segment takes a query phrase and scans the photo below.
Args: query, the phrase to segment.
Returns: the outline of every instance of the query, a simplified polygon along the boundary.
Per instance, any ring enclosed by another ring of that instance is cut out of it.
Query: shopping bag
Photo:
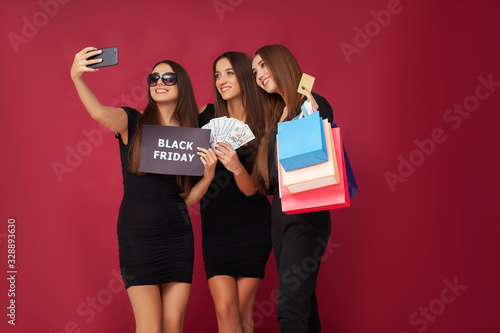
[[[331,129],[337,161],[339,161],[338,166],[340,178],[340,182],[337,184],[301,192],[292,194],[285,189],[283,185],[283,175],[284,169],[279,162],[279,181],[282,211],[287,214],[294,214],[348,207],[350,206],[350,200],[348,191],[347,180],[344,157],[342,146],[340,127]]]
[[[358,190],[358,187],[348,156],[343,143],[343,150],[344,154],[345,166],[347,178],[349,194],[350,199],[354,198],[354,197]],[[331,126],[332,128],[336,128],[338,127],[336,123],[333,123]]]
[[[292,194],[331,185],[338,184],[340,180],[338,167],[331,127],[327,119],[323,119],[323,123],[328,156],[328,161],[310,166],[290,171],[283,171],[283,185]]]
[[[278,149],[281,163],[286,171],[294,170],[327,161],[328,157],[325,140],[324,129],[322,119],[319,114],[319,112],[315,112],[306,117],[301,118],[297,117],[290,121],[278,123],[278,138],[279,136]]]

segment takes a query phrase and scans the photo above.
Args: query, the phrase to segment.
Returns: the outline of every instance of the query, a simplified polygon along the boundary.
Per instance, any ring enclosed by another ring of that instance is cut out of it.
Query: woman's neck
[[[279,121],[280,122],[284,121],[287,118],[288,114],[288,108],[289,107],[285,106],[282,113],[281,117]]]
[[[180,126],[180,122],[175,113],[175,112],[177,105],[176,103],[163,103],[161,104],[157,104],[159,111],[160,115],[160,119],[161,125],[166,126]]]
[[[284,106],[283,111],[279,121],[280,122],[284,121],[287,118],[289,111],[290,108],[289,107],[286,103],[287,103],[287,100],[286,100],[284,95],[280,92],[277,93],[281,96],[281,97],[285,103],[285,108]]]
[[[240,98],[234,98],[227,101],[227,109],[230,117],[237,119],[243,122],[246,122],[246,119],[247,113],[243,106],[242,99]]]

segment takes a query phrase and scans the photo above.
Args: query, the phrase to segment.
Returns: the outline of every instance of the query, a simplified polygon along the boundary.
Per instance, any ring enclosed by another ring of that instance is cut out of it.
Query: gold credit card
[[[304,87],[310,92],[312,91],[313,83],[314,85],[315,78],[307,74],[303,73],[302,76],[301,80],[298,87],[298,93],[303,94],[305,94],[303,89],[301,88]]]

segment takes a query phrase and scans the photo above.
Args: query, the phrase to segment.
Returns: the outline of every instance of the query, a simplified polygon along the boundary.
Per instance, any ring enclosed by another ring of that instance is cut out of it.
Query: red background
[[[75,53],[87,46],[103,47],[119,46],[121,64],[84,77],[103,104],[144,107],[144,77],[155,62],[167,58],[180,62],[189,72],[199,105],[212,101],[211,61],[224,51],[237,50],[252,54],[263,44],[278,43],[286,45],[295,54],[304,71],[316,77],[315,89],[331,102],[361,189],[350,208],[332,211],[332,252],[323,263],[317,287],[324,332],[354,333],[363,332],[499,332],[499,268],[498,159],[500,87],[479,90],[489,96],[478,103],[456,129],[442,117],[456,103],[472,102],[480,76],[500,82],[499,1],[456,1],[402,0],[385,28],[373,23],[374,14],[394,5],[394,1],[318,1],[211,0],[201,1],[62,1],[56,8],[53,0],[31,1],[9,0],[0,2],[2,132],[0,223],[0,304],[1,332],[134,332],[133,314],[125,291],[113,272],[118,272],[116,221],[122,190],[118,143],[112,134],[95,134],[100,126],[87,114],[68,75]],[[191,212],[196,242],[195,274],[186,316],[185,332],[216,332],[216,319],[203,268],[200,220],[195,207]],[[255,303],[256,332],[277,332],[273,293],[277,287],[277,270],[271,257]],[[7,220],[15,217],[17,242],[16,327],[7,324]],[[427,140],[438,127],[447,139],[427,155],[421,154],[415,140]],[[397,174],[401,158],[419,164],[391,188],[384,173]],[[453,298],[444,281],[454,282],[468,287]],[[355,46],[357,40],[359,49],[347,59],[340,47],[342,42]],[[84,151],[82,158],[66,162],[68,149]],[[428,319],[419,315],[410,323],[411,314],[431,305]],[[371,36],[355,38],[355,28],[368,29]],[[68,171],[57,177],[53,164],[66,165]],[[15,47],[10,39],[15,35],[24,40]],[[86,131],[97,136],[92,144],[85,136]],[[220,16],[214,5],[226,4]]]

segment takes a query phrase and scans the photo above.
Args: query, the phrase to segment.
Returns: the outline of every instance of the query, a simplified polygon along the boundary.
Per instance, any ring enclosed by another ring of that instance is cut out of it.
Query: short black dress
[[[272,247],[271,234],[271,206],[266,197],[257,192],[251,196],[247,196],[239,190],[232,172],[228,171],[221,162],[217,162],[214,179],[200,203],[200,207],[202,223],[202,244],[207,280],[216,275],[225,275],[243,277],[264,278],[265,267]],[[246,170],[251,173],[256,153],[253,149],[242,146],[236,150],[239,158]],[[214,116],[214,106],[210,103],[200,116],[200,127],[209,122]]]
[[[126,288],[138,285],[150,285],[174,282],[191,283],[193,271],[194,253],[194,240],[192,227],[185,202],[179,195],[180,191],[176,183],[176,176],[172,175],[148,174],[142,177],[130,172],[129,165],[129,147],[134,137],[138,118],[143,116],[137,110],[123,106],[128,116],[128,144],[124,145],[118,133],[117,137],[119,141],[123,178],[124,192],[119,212],[117,231],[119,246],[119,258],[122,277]]]

